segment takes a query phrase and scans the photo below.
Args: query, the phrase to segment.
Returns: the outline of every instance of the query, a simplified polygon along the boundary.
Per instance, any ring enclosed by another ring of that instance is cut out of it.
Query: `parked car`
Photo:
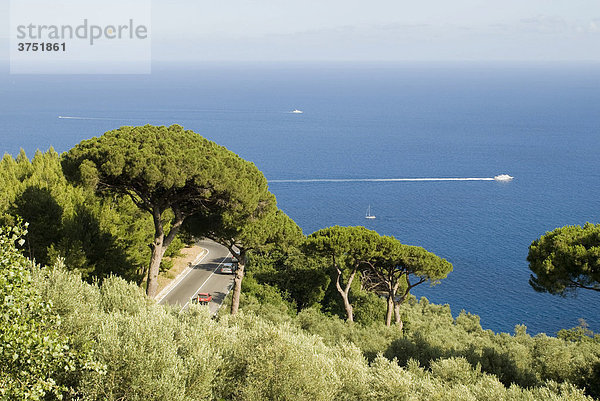
[[[212,296],[208,293],[200,293],[193,297],[192,299],[192,303],[196,303],[202,305],[206,305],[212,300]]]
[[[232,263],[226,262],[228,263],[223,263],[221,267],[221,273],[224,274],[231,274],[235,271],[235,267],[233,263]]]

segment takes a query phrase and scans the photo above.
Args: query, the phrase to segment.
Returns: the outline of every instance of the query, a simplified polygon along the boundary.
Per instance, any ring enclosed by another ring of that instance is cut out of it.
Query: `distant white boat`
[[[499,181],[509,181],[515,178],[507,174],[501,174],[499,175],[494,176],[494,180]]]
[[[296,114],[303,114],[303,111],[296,109],[295,109],[289,113]]]
[[[371,212],[370,205],[369,205],[367,210],[365,218],[368,219],[375,219],[376,217],[376,216],[371,214]]]

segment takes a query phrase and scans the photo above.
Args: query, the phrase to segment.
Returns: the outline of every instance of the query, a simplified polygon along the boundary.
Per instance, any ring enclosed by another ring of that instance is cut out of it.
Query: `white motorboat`
[[[515,178],[507,174],[501,174],[499,175],[494,176],[494,180],[499,181],[509,181]]]

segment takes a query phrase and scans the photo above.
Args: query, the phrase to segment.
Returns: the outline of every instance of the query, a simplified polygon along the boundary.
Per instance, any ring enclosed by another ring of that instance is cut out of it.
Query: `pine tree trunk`
[[[387,306],[386,317],[386,326],[389,327],[391,326],[392,316],[394,312],[394,301],[393,296],[392,294],[388,294]]]
[[[162,218],[163,211],[156,205],[152,211],[155,230],[154,242],[150,245],[152,252],[148,271],[146,295],[151,298],[155,297],[158,287],[158,275],[160,271],[161,262],[165,252],[176,236],[182,225],[185,217],[182,215],[177,207],[172,207],[175,214],[175,219],[172,223],[169,233],[165,236]]]
[[[231,310],[231,314],[234,315],[238,312],[242,287],[242,283],[245,273],[245,255],[241,253],[238,257],[238,267],[235,274],[233,292],[232,297]]]
[[[148,271],[147,282],[147,286],[146,293],[148,297],[153,298],[156,294],[158,286],[158,276],[162,259],[164,252],[163,242],[164,238],[164,234],[159,234],[155,239],[151,246],[152,250],[152,254]]]

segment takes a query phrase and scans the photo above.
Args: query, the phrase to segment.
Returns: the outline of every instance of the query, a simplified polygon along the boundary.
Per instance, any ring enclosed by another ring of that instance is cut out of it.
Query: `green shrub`
[[[19,226],[12,228],[0,227],[0,304],[0,400],[41,400],[51,398],[59,398],[75,393],[74,385],[77,375],[89,370],[101,373],[101,366],[92,361],[89,354],[73,350],[70,340],[66,335],[60,333],[61,318],[53,308],[52,301],[42,295],[34,285],[31,269],[38,269],[20,253],[15,245],[24,243],[23,237],[27,232]]]

